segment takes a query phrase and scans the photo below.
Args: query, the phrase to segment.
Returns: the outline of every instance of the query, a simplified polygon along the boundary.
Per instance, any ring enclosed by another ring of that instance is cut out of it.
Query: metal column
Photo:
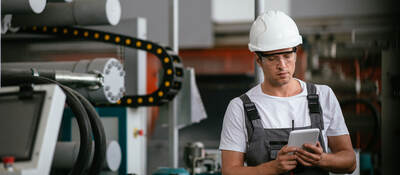
[[[0,89],[1,87],[1,34],[0,35]],[[3,31],[2,26],[2,18],[0,15],[0,33],[2,33],[2,29]],[[0,3],[0,13],[1,15],[1,1]]]
[[[179,137],[177,123],[177,102],[175,97],[173,100],[168,103],[168,107],[169,129],[169,151],[170,165],[168,165],[172,168],[178,168],[178,160],[179,154],[178,150],[179,142]],[[169,9],[169,21],[170,19],[169,25],[170,23],[169,30],[169,44],[173,51],[178,54],[179,49],[178,30],[178,0],[170,0]]]
[[[265,7],[265,0],[255,0],[255,17],[254,17],[256,20],[257,16],[258,16],[263,13],[264,13]]]
[[[178,14],[179,6],[179,0],[170,0],[169,9],[169,18],[170,22],[169,31],[169,44],[170,46],[177,55],[179,52],[179,34],[178,36],[179,26],[178,22],[179,18]]]
[[[382,52],[382,117],[382,121],[381,126],[382,130],[381,134],[382,140],[382,163],[381,163],[383,172],[381,174],[397,174],[398,170],[398,156],[400,152],[398,148],[398,139],[400,131],[399,126],[400,121],[398,109],[400,105],[400,91],[399,82],[400,73],[399,69],[400,63],[400,50],[391,49]]]
[[[265,12],[265,0],[255,0],[255,13],[254,20],[256,20],[258,16]],[[264,77],[262,69],[258,66],[257,62],[255,61],[254,60],[255,68],[255,82],[256,84],[260,83],[264,81]],[[254,59],[256,60],[258,58]]]

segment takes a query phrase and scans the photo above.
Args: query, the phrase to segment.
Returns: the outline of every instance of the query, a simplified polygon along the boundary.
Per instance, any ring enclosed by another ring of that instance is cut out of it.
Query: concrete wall
[[[324,17],[349,16],[370,15],[385,14],[395,12],[397,6],[394,6],[394,0],[278,0],[280,1],[272,0],[265,0],[265,10],[273,9],[276,10],[280,10],[294,17]],[[255,0],[213,0],[212,3],[213,21],[218,23],[231,22],[241,22],[252,21],[254,18],[254,8]]]
[[[291,0],[291,15],[296,18],[307,17],[334,17],[353,16],[376,15],[380,15],[395,12],[395,6],[392,6],[395,0]]]
[[[213,46],[213,36],[211,14],[211,0],[179,0],[179,44],[180,48],[207,48]],[[169,25],[169,0],[147,0],[143,1],[131,0],[120,0],[122,7],[122,19],[132,18],[140,16],[146,18],[148,23],[148,39],[164,45],[168,45]]]
[[[212,5],[213,21],[218,23],[237,22],[245,22],[252,21],[254,18],[255,0],[213,0]],[[291,0],[278,0],[280,1],[272,0],[265,0],[265,9],[268,10],[273,9],[282,11],[286,13],[290,14],[290,4]]]

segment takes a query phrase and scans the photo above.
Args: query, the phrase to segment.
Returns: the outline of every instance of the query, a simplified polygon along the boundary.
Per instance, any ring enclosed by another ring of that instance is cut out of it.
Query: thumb
[[[316,145],[317,147],[321,147],[321,145],[319,141],[317,141]]]
[[[278,155],[281,155],[286,153],[287,145],[284,146],[279,150]]]

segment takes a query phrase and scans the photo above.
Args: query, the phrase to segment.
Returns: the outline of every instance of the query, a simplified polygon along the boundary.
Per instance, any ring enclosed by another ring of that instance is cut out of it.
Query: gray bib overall
[[[255,105],[245,93],[239,97],[242,100],[246,116],[246,126],[248,135],[247,148],[245,159],[248,166],[255,166],[276,159],[277,154],[282,147],[287,144],[289,135],[292,128],[288,128],[264,129],[257,109]],[[325,153],[325,143],[323,139],[322,132],[324,128],[322,112],[319,101],[319,97],[316,93],[316,89],[315,84],[307,83],[307,90],[308,94],[307,97],[311,122],[311,126],[294,128],[294,129],[319,128],[320,130],[319,141]],[[328,175],[328,172],[318,167],[306,167],[298,163],[295,169],[291,172],[285,173],[308,175]]]

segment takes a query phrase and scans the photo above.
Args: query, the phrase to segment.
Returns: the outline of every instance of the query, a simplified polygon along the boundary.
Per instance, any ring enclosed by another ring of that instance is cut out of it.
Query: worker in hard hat
[[[223,175],[238,174],[292,174],[323,175],[329,172],[346,173],[353,172],[356,167],[355,155],[339,103],[331,88],[325,85],[316,85],[302,81],[293,77],[296,59],[296,49],[302,42],[302,38],[294,21],[281,11],[267,11],[256,19],[252,25],[250,32],[250,43],[248,44],[250,51],[255,53],[257,64],[263,69],[264,81],[254,87],[244,94],[230,101],[224,117],[223,128],[221,134],[220,149],[222,153],[222,171]],[[287,146],[288,137],[291,130],[296,130],[306,128],[320,128],[320,136],[316,144],[304,144],[302,148],[292,147]]]

